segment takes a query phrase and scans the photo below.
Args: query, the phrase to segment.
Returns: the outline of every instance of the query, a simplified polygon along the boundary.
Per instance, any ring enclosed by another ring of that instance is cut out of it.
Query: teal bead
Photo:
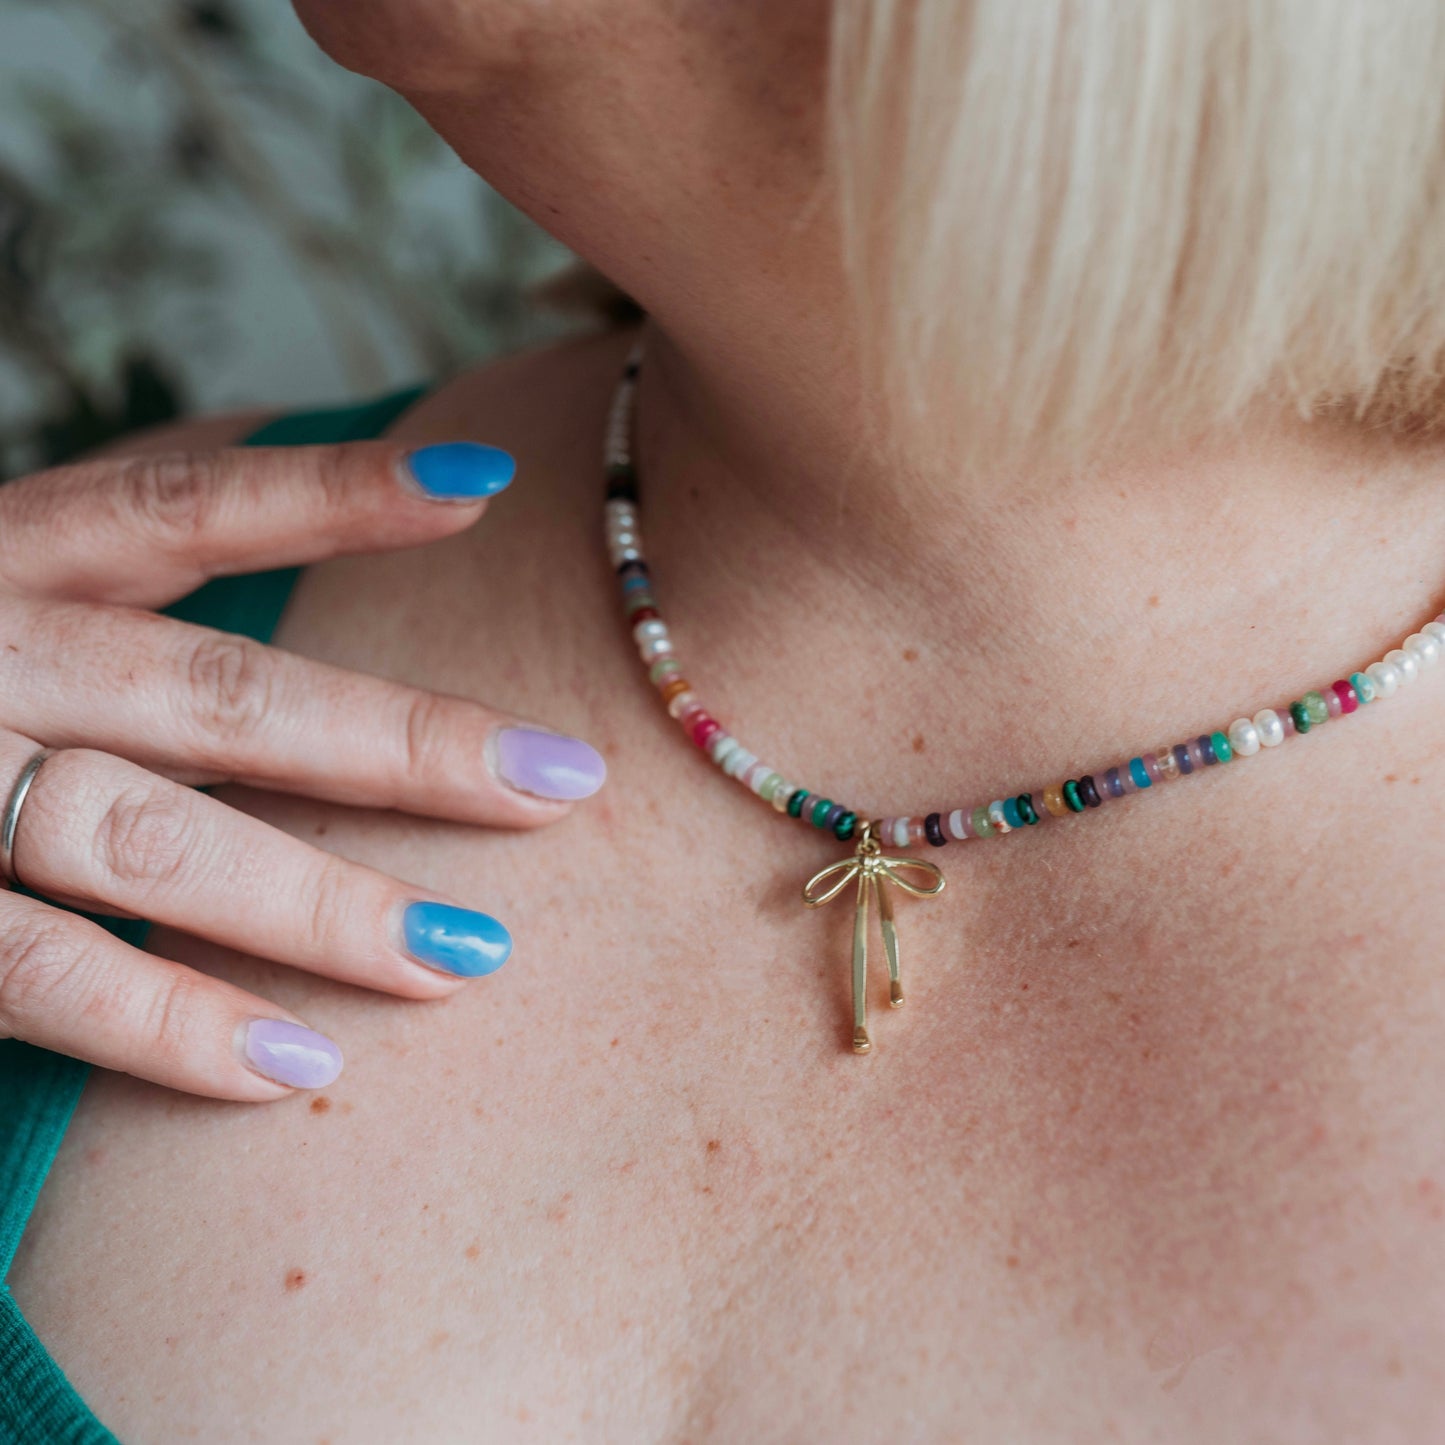
[[[1069,780],[1063,783],[1062,788],[1065,803],[1072,812],[1078,813],[1084,811],[1085,805],[1076,780]]]
[[[1311,730],[1312,722],[1307,707],[1301,700],[1290,705],[1289,710],[1297,731],[1301,735],[1307,734]]]
[[[1378,695],[1375,683],[1368,675],[1362,672],[1351,673],[1349,680],[1356,692],[1358,700],[1361,704],[1367,703],[1374,700]]]
[[[825,824],[828,814],[834,806],[831,799],[821,798],[812,803],[810,810],[809,820],[813,826],[820,828]]]
[[[1329,714],[1328,707],[1322,695],[1317,691],[1310,691],[1305,694],[1301,700],[1302,704],[1305,708],[1312,726],[1320,725],[1329,720]]]
[[[1209,736],[1218,763],[1225,763],[1231,760],[1233,756],[1233,750],[1226,734],[1220,731],[1215,731]]]

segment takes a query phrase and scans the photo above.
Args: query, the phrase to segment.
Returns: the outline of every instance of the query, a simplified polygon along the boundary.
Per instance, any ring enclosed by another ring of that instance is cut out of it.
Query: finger
[[[594,793],[605,779],[605,761],[586,743],[541,730],[472,701],[431,693],[302,658],[251,640],[129,610],[74,603],[16,600],[5,609],[6,648],[0,649],[0,694],[6,698],[6,723],[56,747],[94,747],[195,782],[235,781],[346,804],[393,808],[426,816],[493,826],[527,827],[554,821],[569,803]],[[97,678],[116,679],[98,706]]]
[[[25,477],[0,489],[0,581],[23,594],[157,606],[182,597],[211,577],[314,562],[337,555],[417,545],[458,531],[476,520],[488,498],[509,484],[515,467],[508,453],[476,443],[450,443],[407,451],[391,442],[285,448],[250,448],[93,460]]]
[[[0,1034],[190,1093],[240,1101],[266,1101],[285,1097],[297,1088],[323,1088],[338,1076],[343,1059],[336,1045],[280,1009],[229,984],[125,945],[94,923],[34,899],[4,892],[0,897]]]
[[[211,798],[103,753],[74,749],[51,755],[36,774],[17,825],[14,872],[27,886],[148,918],[237,950],[357,985],[415,999],[445,997],[465,979],[497,970],[511,953],[511,936],[495,918],[433,898],[376,870],[335,857]],[[32,745],[13,734],[0,735],[0,776],[17,776]]]

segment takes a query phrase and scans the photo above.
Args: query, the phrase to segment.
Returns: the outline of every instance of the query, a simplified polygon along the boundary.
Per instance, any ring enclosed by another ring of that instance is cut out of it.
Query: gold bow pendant
[[[803,888],[803,902],[810,908],[821,907],[836,898],[852,881],[857,881],[853,947],[854,1053],[865,1054],[872,1048],[867,1029],[866,1006],[867,955],[870,894],[876,898],[890,979],[890,1005],[897,1009],[903,1002],[900,978],[899,951],[891,898],[885,884],[893,884],[914,897],[932,897],[942,892],[946,881],[937,866],[916,858],[883,856],[871,822],[863,822],[855,855],[830,865],[814,875]],[[928,884],[913,883],[901,874],[912,870],[927,876]]]

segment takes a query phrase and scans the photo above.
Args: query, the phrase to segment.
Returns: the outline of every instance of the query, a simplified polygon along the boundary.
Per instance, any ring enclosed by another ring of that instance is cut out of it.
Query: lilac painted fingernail
[[[588,744],[578,739],[527,727],[507,727],[495,734],[492,760],[496,774],[511,787],[541,798],[569,801],[583,799],[598,791],[606,778],[606,764],[601,755]]]
[[[306,1089],[324,1088],[341,1074],[343,1062],[341,1052],[331,1040],[299,1024],[277,1019],[255,1019],[247,1026],[243,1052],[251,1066],[269,1078],[290,1087]]]

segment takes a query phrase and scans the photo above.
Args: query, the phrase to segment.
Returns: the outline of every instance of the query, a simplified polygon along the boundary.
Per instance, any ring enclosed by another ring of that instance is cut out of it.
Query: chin
[[[470,90],[490,71],[512,67],[544,43],[548,31],[568,32],[567,17],[574,16],[578,5],[541,3],[536,0],[293,0],[293,8],[313,40],[337,63],[407,93]]]

